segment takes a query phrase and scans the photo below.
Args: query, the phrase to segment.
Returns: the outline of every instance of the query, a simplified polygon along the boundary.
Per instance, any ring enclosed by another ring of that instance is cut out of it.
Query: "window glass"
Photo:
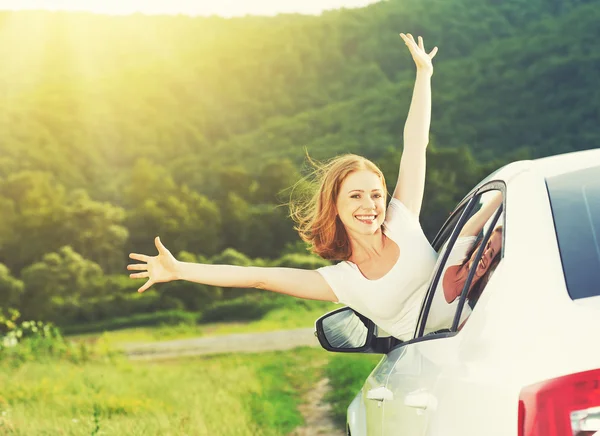
[[[434,292],[426,321],[424,334],[439,332],[450,331],[458,308],[461,294],[465,288],[469,274],[473,271],[473,275],[466,294],[466,302],[462,310],[459,324],[460,328],[471,313],[500,260],[502,255],[503,233],[503,215],[500,210],[502,203],[502,193],[496,190],[483,193],[475,198],[475,203],[468,213],[466,219],[460,220],[462,224],[453,231],[458,235],[451,247],[449,243],[451,239],[448,234],[446,240],[442,243],[435,271],[442,270],[438,280],[434,287]],[[481,246],[483,251],[480,260],[475,261]],[[447,250],[447,258],[443,259]]]
[[[600,295],[600,179],[600,167],[595,167],[568,173],[553,177],[547,179],[547,184],[565,277],[569,294],[572,299],[577,299],[596,296]]]

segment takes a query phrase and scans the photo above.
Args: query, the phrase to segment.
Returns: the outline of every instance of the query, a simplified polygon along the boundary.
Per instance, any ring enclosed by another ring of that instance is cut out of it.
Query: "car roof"
[[[476,190],[481,186],[493,180],[507,180],[524,171],[534,171],[543,178],[546,178],[578,170],[600,166],[600,148],[589,150],[565,153],[533,160],[526,160],[516,161],[506,165],[493,172],[478,184],[469,194]]]
[[[582,151],[567,153],[554,156],[537,159],[532,162],[532,168],[546,178],[584,169],[600,166],[600,148]]]

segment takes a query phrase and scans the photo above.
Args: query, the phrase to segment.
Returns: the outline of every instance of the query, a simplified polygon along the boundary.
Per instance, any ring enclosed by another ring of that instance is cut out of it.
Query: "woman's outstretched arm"
[[[142,272],[130,274],[130,278],[148,278],[147,282],[137,290],[143,292],[155,283],[166,282],[176,280],[183,280],[215,286],[226,287],[258,288],[306,299],[320,300],[338,302],[337,298],[326,281],[317,271],[289,268],[280,268],[248,267],[228,265],[216,265],[192,263],[178,261],[162,243],[156,236],[155,243],[159,255],[153,256],[131,253],[128,257],[145,263],[129,264],[126,269]]]
[[[408,115],[403,134],[404,143],[398,178],[393,197],[399,200],[412,212],[418,217],[421,209],[424,190],[426,166],[426,150],[429,140],[429,134],[431,114],[431,79],[433,72],[432,60],[437,52],[437,46],[428,55],[425,51],[422,38],[418,36],[418,45],[411,34],[400,34],[408,47],[415,62],[417,69],[415,85]]]

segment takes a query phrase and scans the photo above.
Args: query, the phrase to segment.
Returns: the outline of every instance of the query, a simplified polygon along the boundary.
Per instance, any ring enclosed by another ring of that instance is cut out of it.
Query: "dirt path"
[[[331,415],[331,406],[323,400],[330,388],[328,379],[324,378],[317,383],[314,388],[308,394],[306,398],[306,404],[298,407],[305,420],[305,425],[294,430],[289,436],[314,436],[318,435],[329,436],[344,436],[346,433],[332,422]]]
[[[165,359],[183,356],[214,354],[224,353],[257,352],[281,350],[286,350],[302,346],[320,346],[314,334],[314,328],[305,328],[301,329],[268,332],[222,335],[160,342],[144,343],[133,343],[123,344],[124,351],[129,358],[134,360],[149,359]]]

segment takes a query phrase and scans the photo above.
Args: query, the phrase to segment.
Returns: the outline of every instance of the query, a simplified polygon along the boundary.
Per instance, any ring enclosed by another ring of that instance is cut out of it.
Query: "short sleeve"
[[[446,263],[446,267],[454,265],[461,265],[466,258],[467,254],[477,239],[475,236],[471,236],[467,237],[458,237],[449,255]]]
[[[405,228],[421,229],[421,226],[417,216],[410,211],[401,201],[395,198],[392,198],[387,207],[385,220],[384,222],[385,228],[394,232],[398,232]]]
[[[316,270],[326,281],[338,299],[337,304],[351,305],[352,299],[352,279],[354,271],[347,262],[340,262],[339,264],[319,268]]]

